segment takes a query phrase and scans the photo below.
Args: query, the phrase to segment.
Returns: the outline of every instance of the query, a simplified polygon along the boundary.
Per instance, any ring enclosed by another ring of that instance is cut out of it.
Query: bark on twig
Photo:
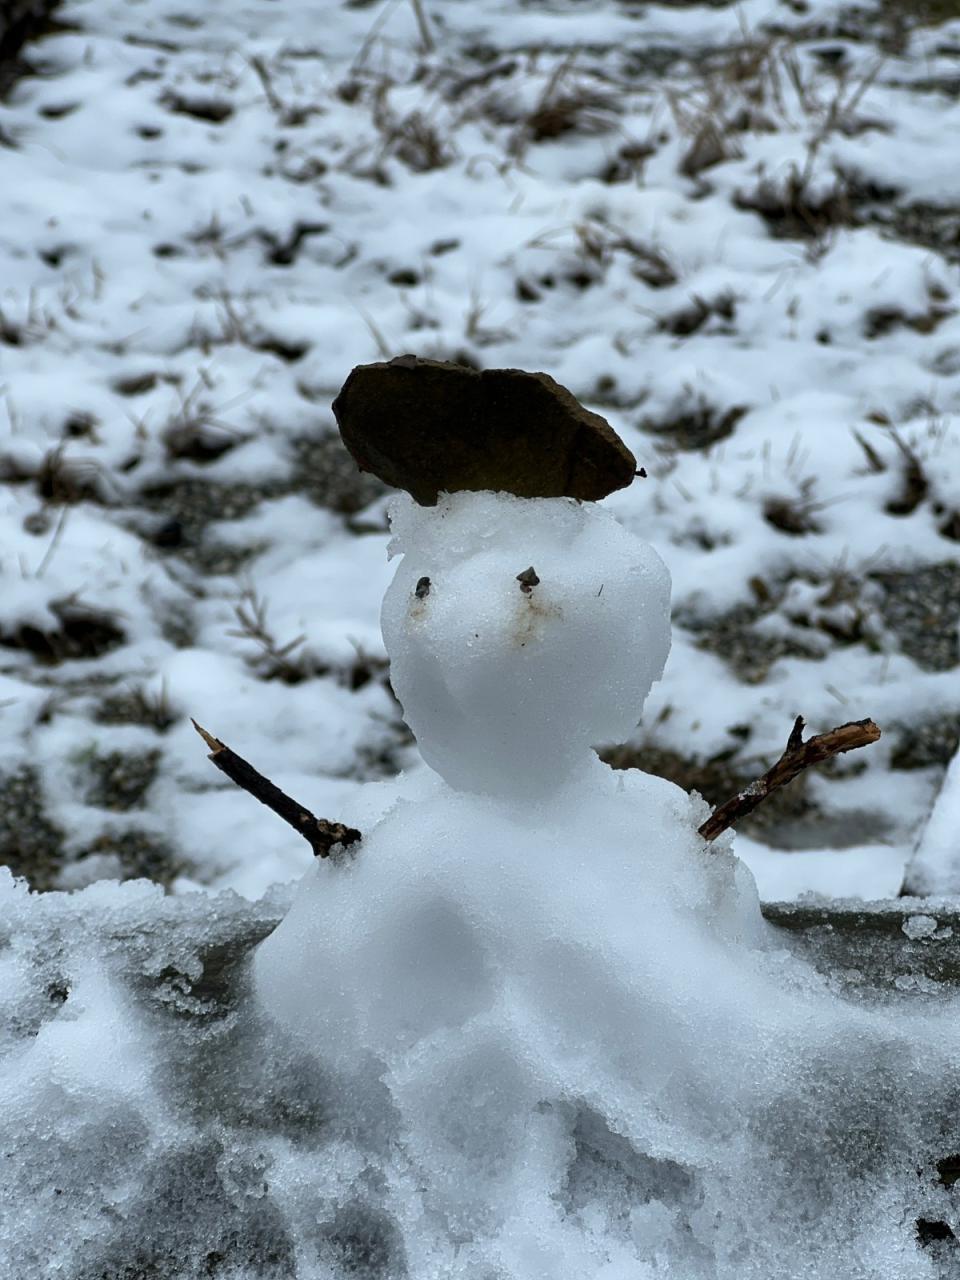
[[[194,727],[210,749],[209,759],[235,783],[280,816],[311,844],[315,856],[322,858],[328,857],[335,846],[347,847],[360,841],[362,837],[361,832],[345,825],[318,818],[286,794],[218,739],[192,720]]]
[[[824,761],[835,755],[873,743],[881,737],[881,729],[870,719],[847,723],[803,742],[804,718],[798,716],[791,731],[786,748],[774,766],[754,782],[718,807],[700,827],[699,832],[707,842],[712,841],[725,830],[750,813],[775,790],[789,782],[807,768]]]

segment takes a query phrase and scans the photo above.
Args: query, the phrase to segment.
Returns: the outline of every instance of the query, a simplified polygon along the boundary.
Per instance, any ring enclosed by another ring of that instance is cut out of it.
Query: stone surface
[[[351,372],[333,406],[344,442],[362,471],[372,472],[390,485],[407,490],[422,505],[434,505],[440,492],[490,490],[510,492],[523,497],[568,497],[594,501],[630,484],[636,472],[636,460],[603,417],[584,409],[572,394],[545,374],[506,369],[477,371],[450,363],[403,355],[389,362],[358,366]]]
[[[912,999],[942,999],[960,984],[960,913],[955,899],[901,899],[870,902],[836,900],[829,903],[767,903],[762,906],[765,918],[779,930],[783,943],[803,956],[815,969],[836,982],[839,990],[876,998],[896,994]]]

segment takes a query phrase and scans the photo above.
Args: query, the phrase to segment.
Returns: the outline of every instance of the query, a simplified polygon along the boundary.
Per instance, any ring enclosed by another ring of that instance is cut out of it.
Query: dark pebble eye
[[[423,576],[418,581],[415,588],[415,594],[417,598],[422,600],[428,596],[431,588],[431,579],[427,576]]]
[[[534,568],[530,566],[516,576],[516,580],[520,583],[521,591],[529,595],[533,587],[539,584],[540,580]]]

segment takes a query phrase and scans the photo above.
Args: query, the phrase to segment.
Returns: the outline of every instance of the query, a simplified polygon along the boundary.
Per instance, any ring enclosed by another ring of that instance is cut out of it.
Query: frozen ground
[[[234,887],[250,897],[307,869],[309,849],[213,771],[186,718],[191,714],[319,813],[364,827],[391,802],[397,769],[417,764],[388,685],[377,612],[388,578],[383,493],[355,473],[332,434],[331,400],[352,364],[410,350],[485,365],[545,369],[611,419],[650,474],[606,505],[665,558],[674,581],[674,649],[635,735],[610,758],[662,773],[719,801],[776,757],[797,712],[816,730],[871,715],[885,737],[759,810],[741,845],[766,895],[892,893],[960,733],[960,277],[960,20],[953,5],[847,7],[833,1],[723,5],[427,3],[424,31],[410,3],[223,2],[67,2],[0,106],[0,728],[0,859],[42,887],[145,874],[173,887]]]

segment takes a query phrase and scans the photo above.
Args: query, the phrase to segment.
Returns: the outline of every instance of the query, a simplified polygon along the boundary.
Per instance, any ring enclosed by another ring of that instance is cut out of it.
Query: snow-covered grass
[[[696,5],[212,1],[189,14],[168,0],[71,0],[0,108],[0,478],[0,711],[7,749],[0,774],[0,859],[54,893],[32,893],[0,867],[0,1273],[21,1279],[424,1280],[602,1280],[943,1280],[956,1272],[956,905],[928,898],[823,912],[824,899],[891,897],[960,731],[960,529],[957,97],[960,20],[948,7],[848,9],[837,0]],[[392,506],[400,565],[383,613],[399,694],[439,776],[420,763],[391,692],[378,612],[389,582],[387,494],[358,477],[332,435],[331,401],[352,364],[409,350],[482,364],[545,369],[611,418],[650,475],[595,508],[458,494],[429,511]],[[707,847],[695,832],[710,805],[684,791],[731,792],[778,754],[797,713],[815,730],[870,714],[885,727],[882,742],[778,793],[740,833]],[[214,772],[189,722],[191,714],[311,808],[368,832],[358,851],[311,864],[306,845]],[[950,771],[915,863],[940,893],[951,886],[955,769]],[[673,648],[659,684],[669,627],[662,560],[673,576]],[[763,919],[760,900],[814,897]]]
[[[960,23],[824,3],[697,6],[426,4],[427,41],[412,4],[208,3],[192,15],[170,0],[132,4],[71,0],[0,107],[0,476],[0,712],[6,747],[0,791],[0,857],[44,886],[146,872],[175,887],[232,886],[252,896],[307,869],[310,851],[211,770],[186,718],[191,714],[319,813],[360,824],[381,806],[361,785],[418,764],[388,686],[377,612],[389,575],[381,491],[358,481],[330,436],[332,399],[352,364],[406,351],[548,371],[612,421],[650,474],[605,505],[657,548],[672,573],[676,624],[671,659],[621,762],[646,762],[719,801],[776,757],[797,712],[816,730],[871,714],[885,729],[879,746],[795,787],[794,800],[748,827],[767,895],[830,890],[829,857],[776,850],[860,848],[864,895],[889,892],[923,822],[959,730],[960,326],[955,228],[960,207],[955,82]],[[850,891],[853,853],[836,859],[836,890]],[[102,785],[122,761],[145,785]],[[17,823],[27,793],[43,822]]]

